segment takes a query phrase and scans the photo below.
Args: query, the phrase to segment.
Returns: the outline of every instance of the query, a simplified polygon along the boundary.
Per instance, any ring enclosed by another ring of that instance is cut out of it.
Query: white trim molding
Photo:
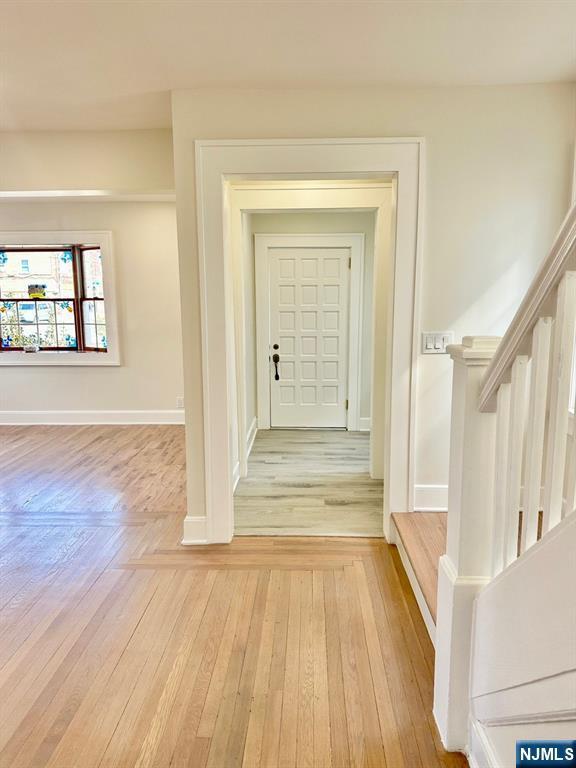
[[[183,533],[182,544],[187,546],[202,545],[210,544],[207,531],[207,520],[205,516],[193,516],[187,515],[183,524]]]
[[[363,353],[362,336],[364,260],[364,233],[349,233],[327,234],[315,233],[311,234],[258,234],[254,235],[255,247],[255,256],[257,351],[256,355],[257,371],[257,393],[258,423],[261,429],[270,429],[270,366],[269,362],[270,346],[270,272],[269,249],[282,247],[301,248],[315,247],[332,248],[349,248],[351,260],[349,292],[349,318],[347,376],[347,395],[349,403],[347,414],[347,429],[351,431],[359,431],[361,380],[361,361]]]
[[[403,566],[409,581],[430,638],[433,645],[435,645],[436,637],[436,626],[413,568],[401,538],[397,530],[394,521],[391,528],[390,543],[396,546]]]
[[[466,755],[469,762],[470,768],[502,768],[499,764],[495,753],[493,749],[486,729],[480,724],[471,718],[469,724],[468,746],[466,750]]]
[[[48,411],[0,411],[0,425],[104,425],[167,424],[184,425],[184,410],[178,409],[176,410],[78,410],[60,411],[56,410]]]
[[[371,417],[359,417],[358,429],[359,431],[370,432],[371,430]]]
[[[176,196],[174,190],[155,190],[145,191],[115,190],[62,189],[58,190],[0,190],[0,198],[1,202],[46,201],[71,202],[175,202]]]
[[[106,326],[108,346],[106,353],[92,352],[47,352],[29,353],[13,351],[9,352],[0,352],[0,366],[120,366],[120,351],[116,294],[116,285],[112,235],[110,231],[63,230],[55,231],[29,230],[27,231],[0,231],[0,243],[7,246],[28,245],[60,245],[74,243],[83,243],[99,246],[101,252],[106,319]]]
[[[252,450],[257,433],[258,429],[258,421],[256,417],[254,417],[251,424],[246,437],[246,457],[250,457],[249,456]]]
[[[424,140],[420,138],[384,138],[380,139],[214,140],[195,141],[200,308],[202,343],[204,491],[201,495],[189,493],[188,503],[189,515],[196,519],[201,509],[209,542],[230,542],[234,533],[230,425],[236,416],[230,392],[236,389],[230,351],[234,346],[232,270],[228,245],[229,225],[223,181],[307,179],[338,179],[393,180],[395,221],[391,231],[386,230],[386,244],[392,246],[382,267],[393,279],[394,301],[389,302],[385,334],[378,337],[386,355],[384,476],[385,498],[384,511],[385,529],[389,528],[390,512],[412,510],[413,482],[413,438],[415,414],[415,303],[417,294],[418,260],[421,248]],[[185,541],[198,538],[196,524],[194,536],[185,535]]]
[[[240,462],[238,461],[237,460],[233,468],[233,473],[232,478],[233,488],[234,492],[235,492],[240,479]]]
[[[469,706],[469,679],[471,650],[470,645],[470,635],[473,617],[474,600],[479,593],[490,581],[489,577],[463,577],[458,575],[455,565],[447,554],[439,559],[438,582],[438,605],[436,629],[435,691],[433,713],[444,747],[449,751],[460,751],[465,748]]]

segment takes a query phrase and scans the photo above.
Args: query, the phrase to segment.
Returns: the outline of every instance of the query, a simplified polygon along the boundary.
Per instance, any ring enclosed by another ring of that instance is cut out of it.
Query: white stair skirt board
[[[448,485],[444,485],[440,484],[436,485],[415,485],[414,490],[414,511],[432,512],[437,511],[447,512],[448,508]]]
[[[47,411],[0,411],[0,425],[84,425],[111,424],[119,425],[142,424],[167,424],[184,425],[185,411],[179,408],[178,410],[95,410]]]
[[[436,626],[425,599],[411,564],[408,556],[394,522],[392,522],[390,543],[395,544],[397,548],[405,571],[408,578],[421,613],[427,630],[433,645],[435,646]]]
[[[472,718],[469,725],[469,742],[466,754],[469,762],[470,768],[500,768],[486,729]]]

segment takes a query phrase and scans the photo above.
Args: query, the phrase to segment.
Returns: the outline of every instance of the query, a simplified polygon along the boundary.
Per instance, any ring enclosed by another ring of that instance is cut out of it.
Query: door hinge
[[[346,410],[350,409],[349,408],[349,401],[350,400],[346,399],[345,406]]]
[[[349,269],[351,269],[351,257],[350,255],[348,265]]]

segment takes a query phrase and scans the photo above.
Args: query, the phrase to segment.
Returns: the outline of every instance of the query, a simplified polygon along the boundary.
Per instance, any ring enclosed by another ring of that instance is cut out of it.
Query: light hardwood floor
[[[2,582],[0,592],[0,767],[5,768],[204,768],[257,768],[261,766],[410,768],[467,765],[463,756],[443,752],[431,714],[433,650],[395,549],[376,539],[289,538],[243,537],[226,546],[184,548],[178,544],[184,500],[183,432],[179,427],[0,427],[0,517]]]
[[[432,618],[436,623],[437,609],[437,592],[439,559],[446,552],[447,512],[414,512],[410,513],[393,514],[392,518],[411,564]]]
[[[237,534],[300,535],[345,535],[378,537],[383,535],[383,482],[369,477],[369,434],[334,430],[267,430],[258,432],[249,460],[248,476],[240,480],[235,495],[235,530]]]

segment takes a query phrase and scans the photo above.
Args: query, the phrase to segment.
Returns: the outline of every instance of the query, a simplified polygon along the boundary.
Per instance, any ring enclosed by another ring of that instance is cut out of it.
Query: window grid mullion
[[[86,350],[85,342],[83,310],[84,285],[82,255],[81,248],[77,245],[72,246],[73,258],[73,272],[75,292],[74,307],[75,322],[77,345],[77,350],[81,352]]]

